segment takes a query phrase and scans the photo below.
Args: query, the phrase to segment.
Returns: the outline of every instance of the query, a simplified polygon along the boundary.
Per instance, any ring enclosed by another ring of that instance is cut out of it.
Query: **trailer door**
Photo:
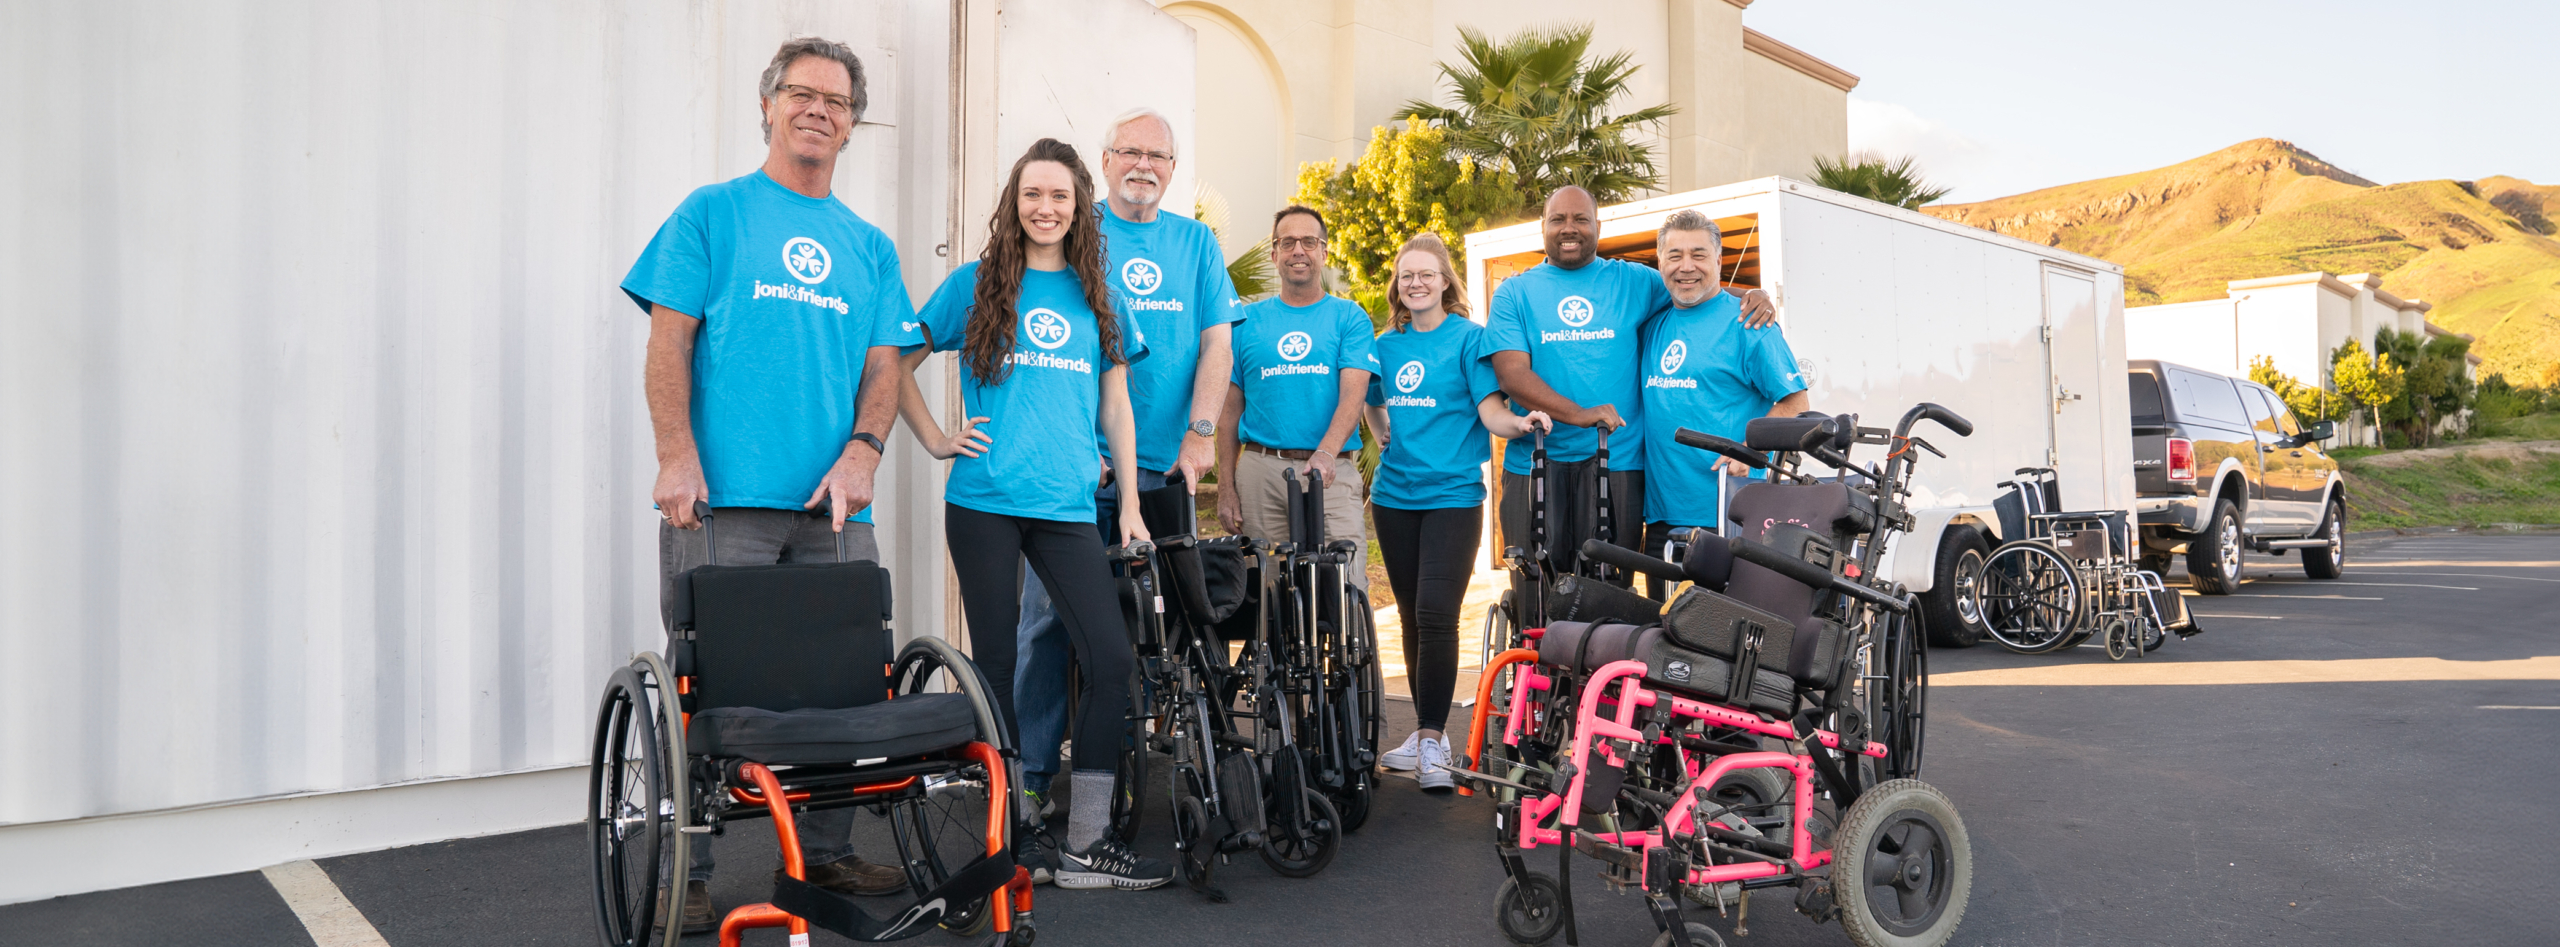
[[[2043,271],[2044,331],[2049,399],[2049,465],[2057,469],[2065,509],[2092,510],[2105,508],[2105,482],[2118,471],[2106,455],[2105,414],[2100,410],[2103,361],[2099,342],[2095,282],[2088,274],[2047,263]]]

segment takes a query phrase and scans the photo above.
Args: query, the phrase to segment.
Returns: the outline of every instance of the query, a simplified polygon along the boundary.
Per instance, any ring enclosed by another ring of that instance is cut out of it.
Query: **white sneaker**
[[[1422,739],[1420,743],[1417,779],[1421,787],[1428,792],[1454,789],[1454,778],[1446,768],[1450,758],[1445,742],[1439,739]]]
[[[1420,764],[1420,752],[1419,747],[1421,740],[1417,731],[1409,734],[1401,745],[1380,755],[1378,759],[1379,765],[1394,771],[1407,772],[1416,770]]]

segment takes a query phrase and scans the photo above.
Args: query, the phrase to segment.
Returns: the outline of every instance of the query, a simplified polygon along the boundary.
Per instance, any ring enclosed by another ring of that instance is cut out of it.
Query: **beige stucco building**
[[[1456,60],[1460,26],[1473,27],[1499,40],[1525,28],[1592,23],[1595,55],[1630,50],[1638,67],[1623,109],[1670,101],[1680,109],[1653,140],[1669,193],[1769,175],[1810,176],[1814,156],[1838,156],[1845,151],[1846,96],[1858,77],[1744,26],[1746,0],[1592,0],[1574,4],[1521,0],[1158,0],[1158,5],[1197,31],[1197,123],[1187,169],[1228,198],[1239,234],[1250,234],[1292,195],[1302,162],[1357,159],[1371,136],[1407,100],[1445,98],[1437,63]],[[1248,235],[1227,246],[1231,255],[1252,241]]]
[[[2133,359],[2162,359],[2245,379],[2255,358],[2268,357],[2277,371],[2306,383],[2328,384],[2331,352],[2352,338],[2370,350],[2379,329],[2431,337],[2452,334],[2425,318],[2433,304],[2417,299],[2403,299],[2383,289],[2381,277],[2371,274],[2332,275],[2321,271],[2228,282],[2226,298],[2126,309],[2127,355]],[[2350,421],[2341,444],[2377,444],[2377,433],[2368,425]],[[2469,356],[2466,371],[2476,379],[2481,356]]]

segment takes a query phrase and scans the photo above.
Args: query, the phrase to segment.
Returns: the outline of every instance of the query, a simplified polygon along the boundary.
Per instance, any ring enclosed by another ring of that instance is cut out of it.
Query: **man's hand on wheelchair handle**
[[[803,509],[818,510],[823,503],[830,514],[832,530],[842,532],[846,519],[871,505],[873,498],[874,474],[881,458],[867,443],[857,442],[849,445],[814,490]]]
[[[1585,408],[1577,419],[1564,422],[1579,427],[1597,427],[1611,432],[1626,425],[1613,405],[1604,404]]]
[[[662,461],[660,472],[653,490],[653,499],[668,522],[679,529],[697,529],[702,525],[692,509],[696,500],[707,500],[707,489],[698,458],[689,455],[671,462]]]
[[[1236,485],[1222,480],[1216,502],[1216,518],[1221,527],[1230,535],[1242,535],[1240,499],[1236,492]]]

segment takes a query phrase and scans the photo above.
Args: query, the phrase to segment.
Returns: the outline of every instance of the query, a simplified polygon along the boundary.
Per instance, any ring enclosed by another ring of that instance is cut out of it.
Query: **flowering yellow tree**
[[[1415,120],[1401,128],[1377,126],[1363,155],[1347,168],[1331,161],[1301,164],[1295,200],[1320,210],[1330,224],[1329,263],[1344,275],[1347,293],[1383,323],[1396,249],[1409,237],[1428,230],[1446,241],[1463,271],[1464,234],[1514,220],[1522,207],[1515,183],[1507,172],[1490,171],[1470,157],[1452,152],[1446,130]]]
[[[2402,386],[2404,371],[2387,352],[2369,355],[2357,340],[2350,338],[2333,351],[2332,378],[2338,393],[2350,408],[2365,409],[2369,421],[2379,424],[2379,409],[2396,398]]]

